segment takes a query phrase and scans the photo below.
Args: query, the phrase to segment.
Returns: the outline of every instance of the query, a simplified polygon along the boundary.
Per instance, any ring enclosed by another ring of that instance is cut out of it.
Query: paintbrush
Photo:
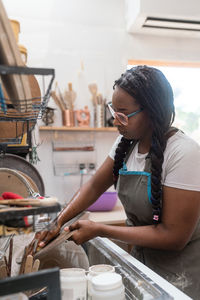
[[[55,102],[59,107],[62,111],[65,110],[65,105],[63,105],[63,104],[60,100],[60,98],[58,98],[55,91],[51,91],[51,96]]]
[[[55,92],[57,88],[58,89],[59,99],[62,104],[64,108],[64,110],[67,109],[67,106],[62,94],[57,82],[56,83],[55,88]]]

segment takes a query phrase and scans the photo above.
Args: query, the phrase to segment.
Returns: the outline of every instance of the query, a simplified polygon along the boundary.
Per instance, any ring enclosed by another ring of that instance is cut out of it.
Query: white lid
[[[122,286],[122,278],[120,274],[114,273],[102,273],[92,278],[92,280],[91,280],[93,288],[97,290],[105,290],[114,289],[119,287]]]
[[[108,272],[115,272],[115,267],[111,265],[105,264],[99,264],[97,265],[93,265],[90,267],[89,268],[89,274],[92,275],[97,275],[101,273]]]
[[[65,269],[60,269],[60,275],[63,277],[76,277],[85,276],[85,269],[79,268],[63,268]]]

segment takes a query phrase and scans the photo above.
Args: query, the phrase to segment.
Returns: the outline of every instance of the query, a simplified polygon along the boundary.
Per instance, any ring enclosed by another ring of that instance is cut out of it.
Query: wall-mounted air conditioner
[[[126,0],[126,17],[127,31],[130,33],[137,33],[162,35],[179,36],[181,37],[186,36],[194,38],[200,38],[200,0],[134,0]]]

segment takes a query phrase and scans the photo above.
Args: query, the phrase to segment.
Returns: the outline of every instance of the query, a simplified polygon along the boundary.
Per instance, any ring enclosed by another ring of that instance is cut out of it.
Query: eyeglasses
[[[116,112],[113,110],[112,105],[113,104],[109,103],[107,104],[111,114],[114,119],[115,119],[121,124],[125,126],[129,125],[128,124],[128,118],[129,118],[139,113],[143,110],[142,108],[134,112],[127,115],[123,114],[125,113]]]

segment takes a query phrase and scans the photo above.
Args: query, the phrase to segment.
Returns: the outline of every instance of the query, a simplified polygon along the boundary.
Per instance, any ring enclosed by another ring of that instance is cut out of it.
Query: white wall
[[[81,108],[86,104],[92,109],[90,94],[87,87],[88,83],[94,82],[98,84],[99,90],[107,99],[111,99],[113,82],[117,79],[126,68],[128,59],[183,61],[200,61],[200,39],[192,39],[154,36],[134,35],[127,33],[125,19],[125,0],[16,0],[2,0],[10,18],[19,20],[21,24],[20,42],[28,49],[28,67],[40,67],[55,68],[57,81],[62,91],[67,86],[67,82],[71,81],[77,94],[76,108]],[[68,200],[79,185],[79,178],[75,177],[62,178],[53,176],[51,142],[51,134],[40,133],[40,141],[37,135],[37,127],[35,133],[37,142],[43,142],[38,151],[41,161],[36,165],[44,180],[47,194],[57,196],[61,202]],[[97,159],[97,165],[101,164],[108,152],[117,134],[108,133],[104,134],[98,133],[96,137]],[[55,125],[61,125],[60,110],[56,110]],[[51,107],[56,107],[54,103],[50,101]],[[81,71],[81,61],[85,70]],[[174,5],[179,5],[175,0]]]

